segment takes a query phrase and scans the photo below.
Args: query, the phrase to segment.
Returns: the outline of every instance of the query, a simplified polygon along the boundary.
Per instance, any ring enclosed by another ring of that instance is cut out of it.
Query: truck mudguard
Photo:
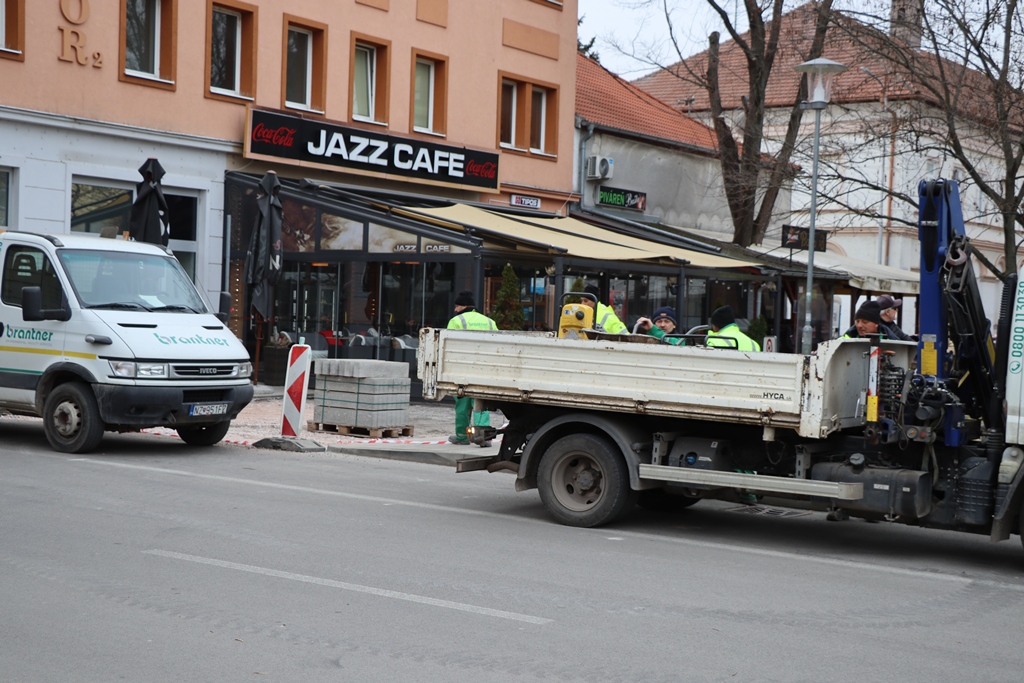
[[[558,439],[569,434],[584,432],[606,436],[619,448],[626,460],[630,474],[630,484],[632,489],[637,490],[641,487],[638,473],[639,457],[633,448],[634,444],[650,439],[650,435],[625,421],[606,415],[577,412],[562,415],[547,422],[531,437],[524,447],[515,488],[519,492],[537,487],[537,473],[540,460],[547,448]]]
[[[1024,466],[1016,473],[1002,502],[995,511],[990,538],[992,542],[1007,540],[1014,531],[1017,524],[1022,502],[1024,502]]]
[[[56,383],[56,379],[62,375],[75,375],[84,382],[90,384],[94,384],[98,381],[89,371],[76,363],[66,362],[58,362],[48,367],[36,385],[35,403],[37,411],[41,414],[46,397]]]

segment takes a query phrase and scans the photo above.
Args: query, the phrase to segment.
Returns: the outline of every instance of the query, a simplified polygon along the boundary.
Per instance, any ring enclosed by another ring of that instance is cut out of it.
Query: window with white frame
[[[125,49],[125,72],[130,75],[139,75],[151,77],[159,77],[161,72],[160,58],[161,54],[161,0],[126,0]]]
[[[533,88],[531,94],[530,144],[530,151],[544,153],[545,152],[546,130],[547,98],[547,91],[539,88]]]
[[[517,83],[503,79],[501,89],[500,143],[502,147],[516,148],[517,108],[518,90]]]
[[[286,104],[293,107],[306,108],[312,108],[313,33],[306,29],[295,27],[289,27],[287,42],[286,89]]]
[[[93,233],[113,237],[129,231],[129,220],[134,194],[130,184],[104,181],[94,181],[76,178],[72,183],[71,204],[71,231]]]
[[[358,119],[373,120],[373,115],[375,111],[376,48],[372,46],[361,44],[356,44],[355,52],[352,103],[353,111],[353,117]]]
[[[416,60],[415,69],[414,114],[414,130],[422,132],[434,132],[435,67],[434,61],[421,58]]]
[[[212,14],[210,74],[210,88],[213,92],[230,95],[241,95],[242,31],[242,16],[237,12],[215,6]]]
[[[7,16],[8,12],[6,0],[0,0],[0,49],[8,49],[7,30]]]

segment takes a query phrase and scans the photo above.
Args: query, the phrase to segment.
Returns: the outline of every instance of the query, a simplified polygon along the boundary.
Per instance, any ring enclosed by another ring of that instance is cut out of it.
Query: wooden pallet
[[[414,436],[414,426],[410,425],[395,427],[386,427],[376,428],[356,427],[309,421],[307,425],[307,430],[313,432],[333,432],[339,434],[370,438],[386,438],[409,437]]]

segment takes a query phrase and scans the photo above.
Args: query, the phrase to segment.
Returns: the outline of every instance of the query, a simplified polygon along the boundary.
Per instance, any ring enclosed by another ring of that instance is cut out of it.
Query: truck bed
[[[728,349],[583,339],[556,339],[549,333],[484,332],[430,329],[421,331],[418,367],[424,398],[438,400],[446,395],[584,409],[752,424],[795,429],[800,435],[819,439],[836,430],[863,423],[864,401],[862,392],[867,389],[867,340],[838,340],[820,345],[814,357],[791,354],[742,352]],[[884,342],[885,347],[896,349],[896,363],[908,366],[916,344],[903,342]]]

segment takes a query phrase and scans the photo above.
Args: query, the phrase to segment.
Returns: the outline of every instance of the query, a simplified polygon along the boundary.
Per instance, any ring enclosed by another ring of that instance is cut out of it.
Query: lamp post
[[[813,272],[815,245],[816,212],[821,112],[829,103],[834,74],[846,71],[848,67],[837,62],[823,58],[817,58],[803,63],[793,68],[797,71],[807,74],[809,98],[800,106],[815,110],[815,129],[814,136],[809,235],[809,251],[807,269],[805,299],[805,320],[802,337],[802,354],[809,355],[812,351],[812,319],[811,312],[813,288]]]

